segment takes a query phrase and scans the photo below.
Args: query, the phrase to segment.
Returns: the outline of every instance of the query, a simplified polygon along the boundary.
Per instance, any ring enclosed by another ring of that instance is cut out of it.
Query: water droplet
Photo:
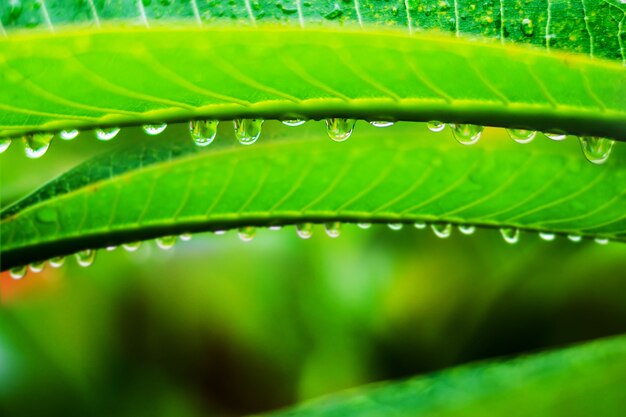
[[[538,234],[541,239],[545,241],[552,241],[554,240],[556,236],[554,233],[546,232],[539,232],[539,234]]]
[[[217,133],[217,129],[219,122],[218,120],[194,120],[189,122],[190,135],[195,144],[202,147],[207,146],[211,144],[215,138]]]
[[[500,229],[500,232],[503,238],[506,242],[510,244],[514,244],[518,242],[519,241],[520,233],[519,229],[515,228],[506,227]]]
[[[524,18],[522,21],[520,26],[523,34],[526,36],[532,36],[534,33],[534,27],[533,22],[532,20],[528,18]]]
[[[304,223],[296,225],[296,231],[299,237],[303,239],[308,239],[312,236],[313,226],[311,223]]]
[[[459,225],[458,228],[461,233],[465,235],[471,235],[475,232],[476,228],[475,226],[471,225]]]
[[[609,239],[607,238],[598,237],[594,239],[595,242],[601,245],[605,245],[609,243]]]
[[[246,145],[250,145],[256,142],[261,134],[261,130],[264,120],[262,119],[238,119],[234,121],[234,125],[235,135],[237,139],[241,144]]]
[[[573,234],[568,234],[567,236],[568,240],[572,241],[573,242],[581,242],[582,238],[582,236],[581,235]]]
[[[0,154],[4,152],[8,149],[12,142],[12,140],[8,138],[4,138],[0,139]]]
[[[307,121],[304,119],[292,119],[290,120],[283,120],[282,123],[287,126],[291,127],[295,127],[303,125]]]
[[[352,119],[338,118],[333,118],[329,119],[326,119],[325,123],[326,123],[327,132],[330,138],[336,142],[342,142],[348,139],[351,135],[355,126],[356,120]]]
[[[24,137],[25,151],[27,157],[33,159],[39,158],[44,155],[49,148],[53,135],[49,133],[38,133],[36,134],[29,134]]]
[[[156,245],[161,249],[165,250],[169,250],[173,248],[177,240],[177,236],[166,236],[159,238],[155,239]]]
[[[480,138],[484,127],[482,126],[470,124],[450,124],[455,138],[458,142],[464,145],[472,145],[476,143]]]
[[[60,138],[64,140],[72,140],[76,138],[79,134],[79,130],[73,129],[75,130],[64,130],[59,133]]]
[[[516,142],[521,144],[525,144],[531,142],[536,136],[537,132],[532,130],[518,129],[506,129],[507,132],[512,139]]]
[[[336,238],[340,236],[341,230],[341,223],[339,222],[333,222],[331,223],[326,223],[325,226],[325,230],[327,235],[332,238]]]
[[[370,124],[375,127],[382,128],[389,127],[394,125],[394,122],[390,121],[371,121]]]
[[[390,223],[386,225],[388,226],[388,228],[394,231],[398,231],[402,229],[403,229],[404,225],[403,223]]]
[[[96,129],[95,132],[96,138],[102,141],[108,141],[113,139],[120,132],[120,128],[114,127],[110,128],[106,128]]]
[[[192,234],[190,233],[184,233],[179,236],[182,241],[190,241],[192,238]]]
[[[135,241],[137,242],[132,242],[123,244],[122,247],[128,252],[133,252],[137,251],[140,247],[141,245],[141,241]]]
[[[92,265],[95,259],[96,251],[91,249],[80,251],[75,254],[77,261],[78,264],[83,267],[87,267]]]
[[[256,234],[256,229],[253,227],[245,227],[239,229],[238,234],[240,240],[244,242],[248,242],[252,241]]]
[[[447,238],[451,236],[452,230],[452,225],[448,223],[435,223],[431,225],[431,228],[436,236],[440,238]]]
[[[415,222],[414,225],[415,228],[420,229],[425,229],[427,226],[428,225],[424,222]]]
[[[364,230],[369,229],[371,228],[372,224],[367,222],[360,222],[356,224],[358,227]]]
[[[277,231],[282,229],[282,226],[280,225],[274,225],[269,227],[269,230],[273,231]]]
[[[609,139],[593,137],[580,137],[581,148],[585,157],[591,162],[598,165],[605,163],[608,159],[615,142]]]
[[[548,138],[555,141],[561,141],[565,139],[566,139],[567,135],[565,134],[554,132],[544,132],[544,135]]]
[[[142,126],[142,128],[146,134],[153,136],[158,135],[164,131],[167,127],[167,123],[160,123],[156,124],[147,124]]]
[[[29,269],[34,273],[39,273],[43,271],[45,267],[46,263],[45,261],[41,261],[37,262],[34,262],[29,265]]]
[[[216,235],[225,235],[226,231],[227,230],[215,230],[214,233]]]
[[[54,257],[49,260],[49,263],[51,267],[55,268],[59,268],[63,265],[65,261],[65,257],[61,256],[57,257]]]
[[[25,264],[24,266],[16,267],[9,269],[9,273],[11,277],[12,278],[16,280],[22,279],[26,274],[27,270],[27,266]]]
[[[115,245],[111,246],[107,246],[106,249],[108,251],[115,251],[113,250],[117,249],[117,246],[113,246]]]
[[[446,124],[438,121],[429,121],[427,124],[427,128],[431,131],[437,133],[435,132],[440,132],[444,130],[446,126]]]

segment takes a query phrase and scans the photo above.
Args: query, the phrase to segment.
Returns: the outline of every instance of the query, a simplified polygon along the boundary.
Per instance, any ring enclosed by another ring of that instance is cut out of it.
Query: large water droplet
[[[364,230],[369,229],[371,228],[372,224],[367,222],[360,222],[356,224],[358,227]]]
[[[327,132],[330,138],[336,142],[342,142],[348,139],[351,135],[355,126],[356,120],[352,119],[338,118],[333,118],[329,119],[326,119],[325,123],[326,123]]]
[[[155,239],[156,245],[161,249],[165,250],[169,250],[173,248],[177,240],[177,236],[166,236]]]
[[[432,223],[431,227],[435,235],[440,238],[447,238],[451,236],[452,230],[452,225],[448,223]]]
[[[39,273],[43,271],[45,267],[46,263],[45,261],[37,261],[39,262],[34,262],[29,265],[29,269],[34,273]]]
[[[217,129],[219,122],[218,120],[194,120],[189,122],[190,135],[195,144],[202,147],[210,145],[216,137]]]
[[[141,241],[135,241],[137,242],[132,242],[123,244],[122,247],[128,252],[133,252],[137,251],[140,247],[141,245]]]
[[[476,232],[476,227],[472,225],[459,225],[458,228],[461,233],[465,235],[471,235]]]
[[[153,136],[157,135],[161,133],[167,128],[167,124],[165,123],[159,123],[157,124],[147,124],[142,126],[142,128],[146,134]]]
[[[370,124],[375,127],[382,128],[389,127],[394,125],[394,122],[390,121],[371,121]]]
[[[521,144],[525,144],[531,142],[536,136],[537,132],[532,130],[518,129],[506,129],[507,132],[512,139],[516,142]]]
[[[65,261],[65,257],[61,256],[57,257],[54,257],[49,260],[49,263],[51,267],[55,268],[59,268],[63,265]]]
[[[510,244],[514,244],[518,242],[519,241],[520,233],[519,229],[515,228],[507,227],[500,229],[500,232],[503,238],[506,242]]]
[[[587,160],[595,164],[604,164],[608,159],[615,142],[609,139],[593,137],[580,137],[581,148]]]
[[[113,139],[120,132],[120,128],[114,127],[110,128],[106,128],[96,129],[95,132],[96,138],[102,141],[108,141]]]
[[[4,138],[0,139],[0,154],[4,152],[8,149],[12,142],[12,140],[8,138]]]
[[[580,242],[582,241],[582,237],[581,235],[573,234],[568,234],[567,237],[567,239],[573,242]]]
[[[520,26],[522,33],[526,36],[532,36],[534,33],[534,25],[532,20],[528,18],[524,18],[521,23]]]
[[[595,242],[601,245],[605,245],[609,243],[609,239],[608,238],[598,237],[594,239]]]
[[[427,226],[428,225],[424,222],[414,222],[414,227],[418,229],[425,229]]]
[[[446,126],[446,124],[438,121],[430,121],[428,122],[427,123],[427,128],[431,131],[437,133],[435,132],[440,132],[444,130]]]
[[[64,140],[72,140],[76,138],[79,134],[79,130],[75,129],[71,130],[62,130],[59,134],[60,138]]]
[[[16,280],[21,279],[26,275],[27,270],[27,266],[26,265],[12,268],[9,270],[9,274],[12,278]]]
[[[287,126],[291,127],[295,127],[303,125],[307,121],[304,119],[292,119],[290,120],[283,120],[282,123]]]
[[[245,227],[239,229],[238,234],[240,240],[244,242],[248,242],[252,241],[256,234],[256,229],[253,227]]]
[[[326,223],[325,226],[325,230],[327,235],[332,238],[336,238],[340,236],[341,230],[341,223],[339,222],[333,222],[331,223]]]
[[[241,144],[246,145],[250,145],[256,142],[260,136],[262,127],[264,120],[262,119],[238,119],[234,121],[234,125],[235,135],[237,139]]]
[[[480,138],[484,127],[482,126],[470,124],[450,124],[455,138],[458,142],[464,145],[472,145],[476,143]]]
[[[296,225],[296,231],[299,237],[303,239],[308,239],[312,236],[312,232],[313,226],[311,223],[304,223]]]
[[[78,264],[83,267],[87,267],[92,265],[95,259],[96,253],[96,251],[91,249],[87,249],[87,250],[80,251],[75,254],[77,261]]]
[[[183,233],[179,236],[182,241],[190,241],[192,238],[192,234],[190,233]]]
[[[549,232],[539,232],[539,234],[538,234],[541,239],[545,241],[553,241],[556,237],[557,236],[553,233]]]
[[[398,231],[402,229],[403,229],[404,225],[403,223],[388,223],[387,225],[389,229],[393,230],[394,231]]]
[[[25,151],[27,157],[33,159],[39,158],[45,154],[49,148],[53,135],[49,133],[37,133],[35,134],[29,134],[24,137]]]
[[[567,135],[565,134],[560,133],[556,132],[544,132],[544,135],[548,138],[555,141],[561,141],[567,138]]]

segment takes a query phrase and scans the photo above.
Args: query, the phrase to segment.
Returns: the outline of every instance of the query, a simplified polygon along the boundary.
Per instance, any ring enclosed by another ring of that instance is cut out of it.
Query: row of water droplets
[[[58,268],[64,265],[65,257],[54,257],[47,261],[41,261],[14,268],[9,271],[12,278],[17,279],[23,278],[29,270],[34,273],[42,272],[47,264],[54,268]],[[438,238],[447,238],[452,235],[454,228],[453,223],[439,223],[415,222],[411,225],[416,229],[425,229],[429,227]],[[155,243],[158,248],[165,250],[169,250],[173,248],[179,239],[183,241],[189,241],[193,236],[189,233],[184,233],[179,236],[171,235],[155,239]],[[77,252],[74,256],[78,265],[85,267],[91,266],[95,260],[97,250],[93,249],[88,249]],[[506,243],[513,244],[519,242],[521,233],[519,228],[511,227],[503,227],[498,230]],[[302,239],[310,239],[313,235],[315,223],[307,222],[294,225],[297,235]],[[342,223],[338,221],[323,224],[326,235],[331,238],[336,238],[341,235]],[[237,233],[241,241],[246,242],[252,241],[256,235],[257,228],[251,226],[239,228]],[[460,224],[456,226],[459,232],[464,235],[472,235],[476,230],[476,226],[469,224]],[[128,252],[135,252],[142,246],[141,240],[121,245],[122,248]],[[545,241],[554,241],[557,236],[554,232],[538,232],[539,237]],[[409,224],[400,222],[386,223],[390,230],[399,231]],[[583,236],[576,234],[567,234],[567,239],[573,242],[582,242]],[[604,245],[609,243],[609,238],[598,237],[593,240],[599,244]],[[373,224],[368,222],[360,222],[356,225],[362,229],[370,229]],[[282,230],[282,225],[269,226],[268,230]],[[214,235],[224,235],[227,230],[215,230]],[[106,251],[114,251],[118,246],[108,246]]]
[[[615,142],[610,139],[586,136],[579,138],[583,153],[588,160],[595,164],[602,164],[607,161]],[[219,120],[194,120],[188,123],[191,138],[196,145],[203,147],[210,145],[214,140],[217,134]],[[238,119],[233,121],[233,125],[235,136],[242,145],[253,145],[260,137],[264,119]],[[55,134],[49,133],[36,133],[26,135],[21,139],[24,143],[26,156],[30,158],[38,158],[44,155],[49,148]],[[331,118],[325,120],[326,129],[329,137],[336,142],[346,141],[352,134],[357,119],[339,118]],[[450,123],[450,127],[456,140],[463,145],[472,145],[478,142],[485,127],[479,125]],[[522,129],[506,129],[510,137],[515,141],[522,144],[530,143],[537,135],[537,131]],[[102,141],[111,141],[120,131],[119,127],[95,129],[95,137]],[[145,133],[152,136],[162,133],[168,126],[164,123],[143,125]],[[446,124],[438,121],[427,122],[428,129],[433,132],[441,132],[446,128]],[[59,137],[64,140],[72,140],[81,133],[77,130],[64,130],[59,133]],[[546,132],[545,136],[552,140],[559,141],[566,139],[566,134]],[[0,153],[4,152],[12,144],[12,139],[4,138],[0,140]],[[389,121],[370,121],[371,125],[382,128],[392,126],[395,122]],[[304,119],[282,120],[286,126],[299,126],[305,123]]]

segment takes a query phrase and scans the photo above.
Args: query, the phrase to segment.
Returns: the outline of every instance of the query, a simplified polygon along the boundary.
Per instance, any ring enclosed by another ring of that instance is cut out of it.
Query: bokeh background
[[[560,346],[626,331],[626,245],[614,243],[604,246],[591,242],[573,243],[561,237],[548,243],[531,234],[522,234],[519,244],[507,245],[496,230],[479,230],[470,237],[455,231],[449,239],[436,238],[431,231],[407,227],[397,232],[380,225],[363,231],[354,225],[344,225],[340,238],[330,239],[318,225],[309,241],[298,238],[292,226],[279,231],[259,230],[253,242],[241,242],[233,230],[224,235],[200,234],[166,252],[145,241],[138,251],[100,251],[93,266],[83,269],[70,259],[59,269],[48,268],[16,282],[6,273],[0,274],[0,415],[127,416],[232,416],[257,413],[370,382],[401,378],[472,361]],[[16,143],[1,157],[1,202],[3,207],[93,154],[112,149],[116,142],[149,140],[139,129],[125,129],[113,143],[99,143],[87,131],[71,142],[55,140],[48,154],[36,161],[27,160]],[[573,138],[557,145],[540,136],[530,146],[560,146],[563,151],[581,153]],[[505,139],[503,130],[489,129],[479,147]]]

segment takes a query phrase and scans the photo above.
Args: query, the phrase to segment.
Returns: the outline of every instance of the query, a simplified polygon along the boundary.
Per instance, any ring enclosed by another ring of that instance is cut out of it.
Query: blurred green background
[[[232,416],[266,411],[331,392],[375,381],[405,377],[480,359],[553,347],[626,331],[626,244],[572,243],[561,237],[550,243],[526,232],[517,245],[505,244],[497,231],[479,230],[471,237],[456,232],[448,239],[439,239],[430,231],[406,227],[398,232],[379,225],[366,230],[346,224],[339,239],[330,239],[318,225],[310,241],[298,238],[292,226],[279,231],[259,230],[253,242],[243,243],[233,230],[222,236],[205,233],[165,251],[146,241],[136,253],[99,251],[94,266],[82,269],[70,258],[61,269],[48,268],[16,282],[4,272],[0,277],[0,415],[129,416]],[[150,140],[137,129],[126,129],[111,143],[98,143],[89,132],[68,143],[57,139],[42,160],[28,161],[17,143],[1,159],[1,203],[6,205],[91,155],[112,148],[117,142]],[[565,152],[580,152],[573,138],[557,145],[540,136],[530,146],[558,146]],[[490,129],[479,146],[505,140],[503,130]]]

